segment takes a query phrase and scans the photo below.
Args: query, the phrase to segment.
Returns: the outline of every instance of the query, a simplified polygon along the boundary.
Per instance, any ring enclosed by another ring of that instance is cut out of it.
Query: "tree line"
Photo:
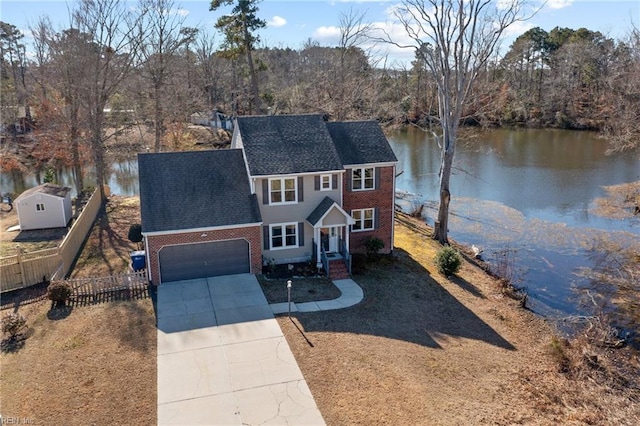
[[[70,28],[59,30],[44,16],[32,27],[33,51],[28,55],[24,37],[13,24],[2,22],[0,27],[3,156],[0,162],[3,171],[32,167],[74,166],[77,191],[82,191],[83,164],[90,162],[96,165],[98,183],[104,181],[106,142],[133,124],[142,125],[153,137],[153,151],[171,150],[171,141],[183,137],[191,114],[217,110],[230,115],[257,114],[322,113],[330,120],[375,119],[385,123],[431,126],[439,115],[438,82],[424,49],[417,49],[415,60],[402,68],[385,66],[385,58],[376,57],[367,47],[375,35],[363,16],[350,12],[339,17],[340,40],[337,46],[326,47],[309,38],[300,49],[264,46],[256,33],[266,25],[259,17],[255,1],[212,0],[211,9],[214,13],[223,5],[235,5],[230,13],[219,18],[213,30],[188,27],[172,0],[141,0],[134,9],[117,0],[81,0],[70,15]],[[484,63],[472,80],[459,120],[464,125],[548,127],[597,130],[609,136],[613,149],[624,150],[636,147],[640,138],[640,30],[631,28],[626,38],[617,41],[595,30],[558,28],[548,31],[536,27],[519,36],[503,55],[495,55]]]

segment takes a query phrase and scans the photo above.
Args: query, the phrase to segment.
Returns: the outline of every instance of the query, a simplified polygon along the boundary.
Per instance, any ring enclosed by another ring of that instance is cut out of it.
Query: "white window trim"
[[[376,189],[376,176],[375,167],[360,167],[358,168],[353,168],[351,174],[351,191],[370,191]],[[368,188],[365,187],[365,181],[366,183],[365,174],[365,170],[370,169],[372,170],[372,187]],[[360,179],[362,183],[361,188],[356,189],[354,185],[355,173],[356,169],[361,171],[361,177]]]
[[[375,208],[365,208],[363,209],[355,209],[351,211],[351,216],[355,221],[354,225],[351,226],[351,232],[362,232],[375,230]],[[371,228],[364,228],[364,215],[365,211],[371,210]],[[354,215],[355,212],[361,212],[360,219],[355,219]],[[358,222],[362,223],[362,229],[356,229],[355,226]]]
[[[333,186],[333,175],[329,174],[324,174],[320,176],[320,190],[323,191],[331,191]],[[328,177],[328,188],[324,188],[324,179]]]
[[[270,250],[282,250],[289,249],[298,248],[299,244],[299,237],[298,222],[289,222],[287,223],[278,223],[269,225],[269,246]],[[282,231],[283,247],[273,247],[273,228],[281,227]],[[286,227],[293,224],[295,231],[295,245],[286,245]]]
[[[42,212],[46,210],[45,205],[44,203],[37,203],[35,204],[36,208],[37,213],[38,212]]]
[[[298,204],[298,179],[295,177],[285,177],[283,178],[269,178],[268,193],[269,201],[269,205],[281,205]],[[281,187],[280,192],[282,200],[285,200],[285,180],[294,180],[294,189],[295,201],[287,201],[275,202],[271,199],[272,191],[272,181],[281,181]]]

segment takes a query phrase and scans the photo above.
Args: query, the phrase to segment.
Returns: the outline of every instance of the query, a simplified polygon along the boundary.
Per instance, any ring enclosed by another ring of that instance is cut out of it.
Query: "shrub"
[[[142,242],[143,239],[142,232],[141,224],[132,224],[129,229],[128,236],[128,238],[131,242],[138,243]]]
[[[376,237],[372,238],[373,237],[367,237],[364,243],[365,249],[366,249],[367,257],[372,257],[376,256],[381,249],[384,248],[384,243],[381,239]]]
[[[446,246],[439,250],[435,257],[435,262],[439,272],[446,276],[450,276],[456,274],[459,270],[462,264],[462,257],[456,250],[449,246]]]
[[[11,339],[15,339],[15,338],[26,324],[26,319],[21,315],[17,313],[9,313],[2,318],[2,331],[9,334]]]
[[[57,281],[50,284],[48,288],[48,298],[54,302],[58,305],[64,305],[66,301],[71,297],[72,291],[71,286],[67,282],[61,281]]]

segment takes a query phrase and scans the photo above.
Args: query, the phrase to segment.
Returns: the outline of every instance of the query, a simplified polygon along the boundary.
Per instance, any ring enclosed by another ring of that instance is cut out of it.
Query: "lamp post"
[[[288,300],[288,316],[290,319],[291,307],[291,293],[292,281],[290,280],[287,281]]]

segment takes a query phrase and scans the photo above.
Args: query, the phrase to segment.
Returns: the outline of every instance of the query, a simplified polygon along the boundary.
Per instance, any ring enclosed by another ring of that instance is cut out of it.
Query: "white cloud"
[[[546,4],[552,9],[560,9],[571,6],[574,1],[575,0],[548,0]]]
[[[317,40],[320,44],[333,45],[337,44],[340,38],[340,31],[339,27],[335,26],[321,26],[315,30],[313,34],[313,38]]]
[[[287,20],[279,16],[274,16],[271,20],[267,22],[268,27],[281,27],[287,24]]]

